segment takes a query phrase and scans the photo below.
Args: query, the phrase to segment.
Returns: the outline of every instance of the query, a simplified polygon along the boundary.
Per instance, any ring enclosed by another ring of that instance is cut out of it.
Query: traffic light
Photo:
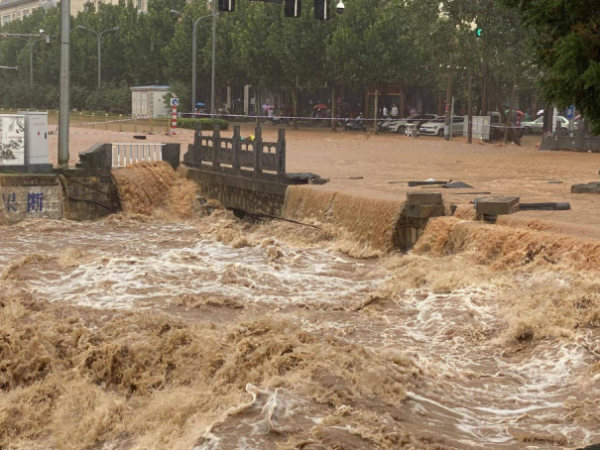
[[[218,10],[221,11],[227,12],[231,12],[235,11],[235,0],[219,0],[218,5]]]
[[[301,16],[301,0],[285,0],[284,11],[285,17],[298,18]]]
[[[323,20],[325,21],[330,19],[330,11],[329,13],[330,0],[314,0],[314,10],[315,18],[319,20]]]
[[[476,36],[478,38],[482,38],[483,36],[483,29],[479,27],[478,26],[475,30]]]

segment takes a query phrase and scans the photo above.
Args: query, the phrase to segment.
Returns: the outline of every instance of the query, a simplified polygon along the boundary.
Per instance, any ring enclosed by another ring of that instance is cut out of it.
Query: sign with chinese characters
[[[0,224],[10,224],[29,219],[49,219],[58,220],[63,218],[63,194],[62,187],[58,181],[49,178],[40,180],[38,176],[33,175],[28,177],[16,177],[7,179],[8,183],[0,186]]]
[[[14,115],[0,115],[0,166],[19,166],[25,164],[25,137],[24,116]]]

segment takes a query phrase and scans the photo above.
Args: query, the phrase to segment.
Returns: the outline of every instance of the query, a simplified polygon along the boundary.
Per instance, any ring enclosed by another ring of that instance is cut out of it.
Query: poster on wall
[[[12,115],[0,115],[0,166],[9,166],[24,165],[25,161],[25,137],[24,116]]]

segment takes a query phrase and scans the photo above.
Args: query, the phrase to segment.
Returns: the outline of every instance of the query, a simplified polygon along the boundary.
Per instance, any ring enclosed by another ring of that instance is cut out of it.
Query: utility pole
[[[99,33],[89,28],[80,25],[78,28],[91,32],[95,34],[97,38],[97,50],[98,72],[98,88],[101,88],[101,72],[102,74],[101,65],[101,39],[104,34],[108,32],[114,31],[118,31],[119,27],[114,28],[105,30]]]
[[[212,63],[211,86],[211,117],[214,118],[215,116],[215,69],[216,38],[217,16],[217,7],[216,0],[212,0],[212,15],[213,19],[212,40]]]
[[[60,70],[59,129],[59,147],[58,162],[59,166],[67,168],[69,160],[69,121],[70,99],[70,4],[70,0],[61,0],[60,6],[61,12],[61,37]]]
[[[171,12],[180,16],[188,19],[192,22],[193,26],[192,56],[192,88],[191,109],[191,113],[194,114],[196,105],[197,87],[197,26],[200,20],[208,17],[212,17],[212,14],[200,17],[194,21],[192,18],[176,10],[171,10]],[[214,63],[214,53],[213,55],[213,65]]]
[[[472,85],[473,77],[473,72],[472,67],[469,67],[468,80],[468,125],[467,123],[468,131],[468,143],[472,145],[473,123],[473,89]]]
[[[452,133],[451,128],[451,112],[451,105],[453,97],[452,93],[453,87],[454,60],[454,52],[455,51],[451,50],[450,54],[448,70],[447,83],[446,99],[445,112],[444,135],[445,141],[449,141]]]

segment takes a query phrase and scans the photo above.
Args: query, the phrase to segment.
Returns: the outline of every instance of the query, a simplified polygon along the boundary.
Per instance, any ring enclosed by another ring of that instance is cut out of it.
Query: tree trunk
[[[293,119],[293,123],[294,129],[298,129],[297,118],[297,88],[293,87],[295,88],[292,88],[292,94],[293,110],[293,114],[294,118]]]
[[[446,101],[445,108],[444,140],[449,141],[452,135],[451,124],[451,108],[453,89],[454,58],[454,54],[451,50],[449,61],[449,69],[447,79]]]
[[[399,117],[397,118],[403,118],[405,113],[405,108],[406,94],[404,89],[402,86],[400,94]]]
[[[468,144],[472,144],[473,120],[473,89],[472,85],[473,73],[472,68],[469,68],[468,83]]]
[[[336,88],[335,85],[332,85],[331,104],[332,102],[331,113],[331,129],[333,132],[337,132],[336,108],[337,106],[336,92]]]
[[[543,118],[544,116],[543,125],[543,134],[547,133],[552,131],[553,126],[552,125],[552,106],[548,103],[545,104],[545,105]]]
[[[481,115],[487,116],[488,112],[488,89],[487,72],[486,65],[483,61],[481,65],[482,75],[482,100]]]
[[[260,127],[260,116],[262,112],[260,97],[261,97],[260,92],[260,87],[256,87],[255,102],[256,122],[256,127]]]
[[[516,85],[513,85],[510,102],[509,111],[506,120],[506,125],[504,135],[504,145],[507,145],[510,128],[512,125],[514,113],[513,111],[514,109],[515,98],[516,92]]]
[[[374,108],[374,129],[373,127],[374,134],[378,134],[377,124],[378,104],[378,90],[376,87],[375,91]]]

